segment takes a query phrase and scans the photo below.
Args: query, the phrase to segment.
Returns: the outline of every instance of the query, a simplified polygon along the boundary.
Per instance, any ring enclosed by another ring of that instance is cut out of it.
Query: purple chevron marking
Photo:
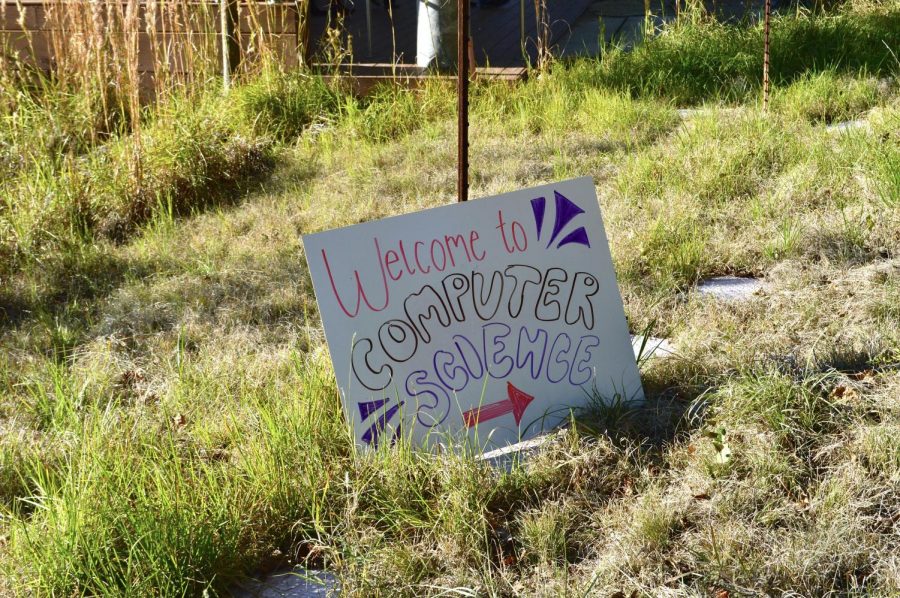
[[[389,409],[377,419],[373,425],[368,428],[362,436],[362,440],[367,444],[374,446],[376,449],[378,446],[378,440],[381,433],[389,422],[404,403],[403,401]]]
[[[362,421],[364,421],[370,417],[372,413],[383,407],[390,399],[375,399],[377,400],[362,402],[358,403],[358,406]]]
[[[586,231],[584,227],[580,227],[567,235],[561,240],[557,246],[557,249],[568,244],[581,244],[590,247],[589,239]]]
[[[544,217],[545,211],[546,201],[545,197],[539,197],[531,200],[531,204],[535,220],[538,240],[540,239]]]
[[[551,246],[565,226],[577,216],[584,213],[583,209],[573,202],[558,192],[554,191],[556,204],[556,216],[552,236],[547,246],[548,248]]]

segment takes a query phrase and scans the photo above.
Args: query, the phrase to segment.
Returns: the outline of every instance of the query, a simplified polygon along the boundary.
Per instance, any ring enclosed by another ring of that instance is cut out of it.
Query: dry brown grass
[[[897,489],[898,375],[897,264],[868,247],[894,247],[890,220],[866,231],[861,251],[851,250],[858,241],[836,233],[829,244],[803,242],[789,258],[766,252],[768,226],[784,216],[773,203],[770,216],[756,215],[746,206],[792,187],[798,168],[810,170],[791,210],[812,239],[842,225],[841,208],[823,189],[843,188],[849,198],[864,188],[854,168],[821,178],[819,169],[848,158],[844,149],[877,139],[869,132],[841,140],[805,125],[786,133],[779,122],[716,121],[716,114],[682,127],[722,127],[722,135],[693,135],[682,129],[641,138],[636,154],[578,131],[561,136],[523,131],[509,137],[496,128],[475,135],[474,154],[495,166],[476,178],[476,195],[541,183],[565,173],[595,173],[631,321],[655,319],[677,344],[678,357],[649,363],[644,379],[655,394],[651,407],[621,416],[604,436],[567,434],[507,477],[455,462],[418,463],[404,482],[377,464],[358,464],[349,494],[364,502],[344,512],[347,521],[319,538],[326,563],[340,572],[349,593],[419,593],[427,588],[454,587],[550,596],[564,591],[600,594],[704,595],[719,588],[735,593],[893,592],[896,588]],[[160,412],[184,414],[191,441],[207,452],[235,441],[219,414],[224,400],[236,417],[254,419],[253,410],[239,396],[285,392],[295,350],[325,356],[297,233],[445,203],[452,199],[451,146],[442,140],[452,125],[441,119],[397,143],[346,142],[346,131],[332,131],[297,145],[265,194],[239,207],[195,217],[188,226],[164,225],[117,251],[123,260],[150,268],[155,274],[126,284],[102,302],[88,340],[80,344],[72,375],[100,394],[121,393],[130,411],[154,419]],[[653,261],[675,251],[684,238],[653,224],[656,201],[673,203],[704,239],[703,254],[716,257],[697,274],[749,269],[764,276],[765,290],[748,303],[728,305],[694,295],[687,277],[673,289],[667,278],[655,278]],[[670,184],[666,196],[632,194],[620,181],[646,158],[663,169],[690,160],[719,155],[722,173],[755,168],[729,203],[718,201],[733,189],[700,173]],[[418,509],[411,497],[422,488],[449,483],[447,512],[412,535],[370,520],[364,496],[373,491],[399,509]],[[780,127],[780,162],[758,161],[747,140],[766,139],[770,127]],[[721,429],[732,456],[722,463],[712,437]],[[876,197],[859,194],[856,209],[880,210]],[[633,252],[661,234],[660,254]],[[361,561],[348,560],[345,546],[366,547]],[[442,527],[473,517],[478,512],[476,529]],[[703,417],[678,419],[693,402]],[[437,482],[430,467],[451,468]],[[423,155],[430,175],[421,178]],[[657,436],[642,435],[650,424]],[[527,162],[517,156],[527,146]]]
[[[438,84],[417,94],[389,93],[370,105],[348,103],[341,114],[279,148],[279,167],[259,189],[183,218],[160,213],[116,245],[98,237],[84,251],[78,279],[90,292],[42,302],[0,330],[0,502],[1,570],[19,593],[177,594],[226,589],[241,574],[298,561],[335,570],[347,595],[423,595],[456,589],[476,595],[769,595],[893,595],[900,591],[900,446],[900,278],[897,206],[888,201],[886,167],[897,147],[897,96],[867,97],[870,127],[835,135],[801,109],[760,116],[753,107],[709,111],[681,123],[669,104],[576,85],[564,69],[516,88],[477,88],[473,118],[473,197],[585,174],[594,175],[631,328],[668,336],[678,355],[646,363],[642,375],[651,400],[640,408],[600,406],[509,473],[462,455],[426,455],[404,447],[356,456],[343,423],[299,235],[453,201],[452,97]],[[696,294],[697,278],[724,273],[757,274],[764,290],[747,303],[724,303]],[[46,282],[30,272],[35,296]],[[791,101],[806,102],[807,87]]]
[[[229,18],[234,25],[234,33],[229,43],[221,35],[221,3],[180,0],[71,1],[51,0],[41,5],[3,4],[3,10],[17,10],[19,31],[0,35],[0,77],[12,86],[33,65],[42,70],[41,85],[52,85],[58,92],[89,103],[99,121],[93,129],[94,134],[103,136],[117,132],[120,125],[136,131],[140,125],[141,107],[150,99],[161,101],[169,97],[201,94],[222,77],[222,44],[232,44],[236,53],[232,77],[250,78],[264,70],[280,70],[301,64],[305,51],[296,32],[303,27],[304,3],[262,3],[249,0],[229,2]]]

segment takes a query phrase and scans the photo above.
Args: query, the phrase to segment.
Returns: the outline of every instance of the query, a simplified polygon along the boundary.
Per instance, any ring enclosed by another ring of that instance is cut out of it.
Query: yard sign
[[[360,443],[375,447],[404,435],[425,446],[466,435],[482,449],[504,446],[552,428],[595,397],[641,399],[643,395],[593,183],[587,177],[305,236],[303,242],[345,411]]]

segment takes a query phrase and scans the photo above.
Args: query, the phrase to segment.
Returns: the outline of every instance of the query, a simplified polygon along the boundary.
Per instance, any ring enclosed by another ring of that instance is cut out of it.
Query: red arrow
[[[466,427],[470,428],[481,422],[486,421],[512,413],[517,425],[519,425],[527,407],[534,399],[534,397],[520,390],[509,382],[507,384],[508,399],[472,409],[462,414],[463,420]]]

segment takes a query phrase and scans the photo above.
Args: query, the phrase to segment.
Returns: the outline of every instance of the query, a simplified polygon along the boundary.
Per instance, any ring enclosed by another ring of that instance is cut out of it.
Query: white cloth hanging
[[[441,52],[440,7],[437,0],[419,0],[418,5],[416,55],[416,63],[418,67],[427,68],[433,64]]]

